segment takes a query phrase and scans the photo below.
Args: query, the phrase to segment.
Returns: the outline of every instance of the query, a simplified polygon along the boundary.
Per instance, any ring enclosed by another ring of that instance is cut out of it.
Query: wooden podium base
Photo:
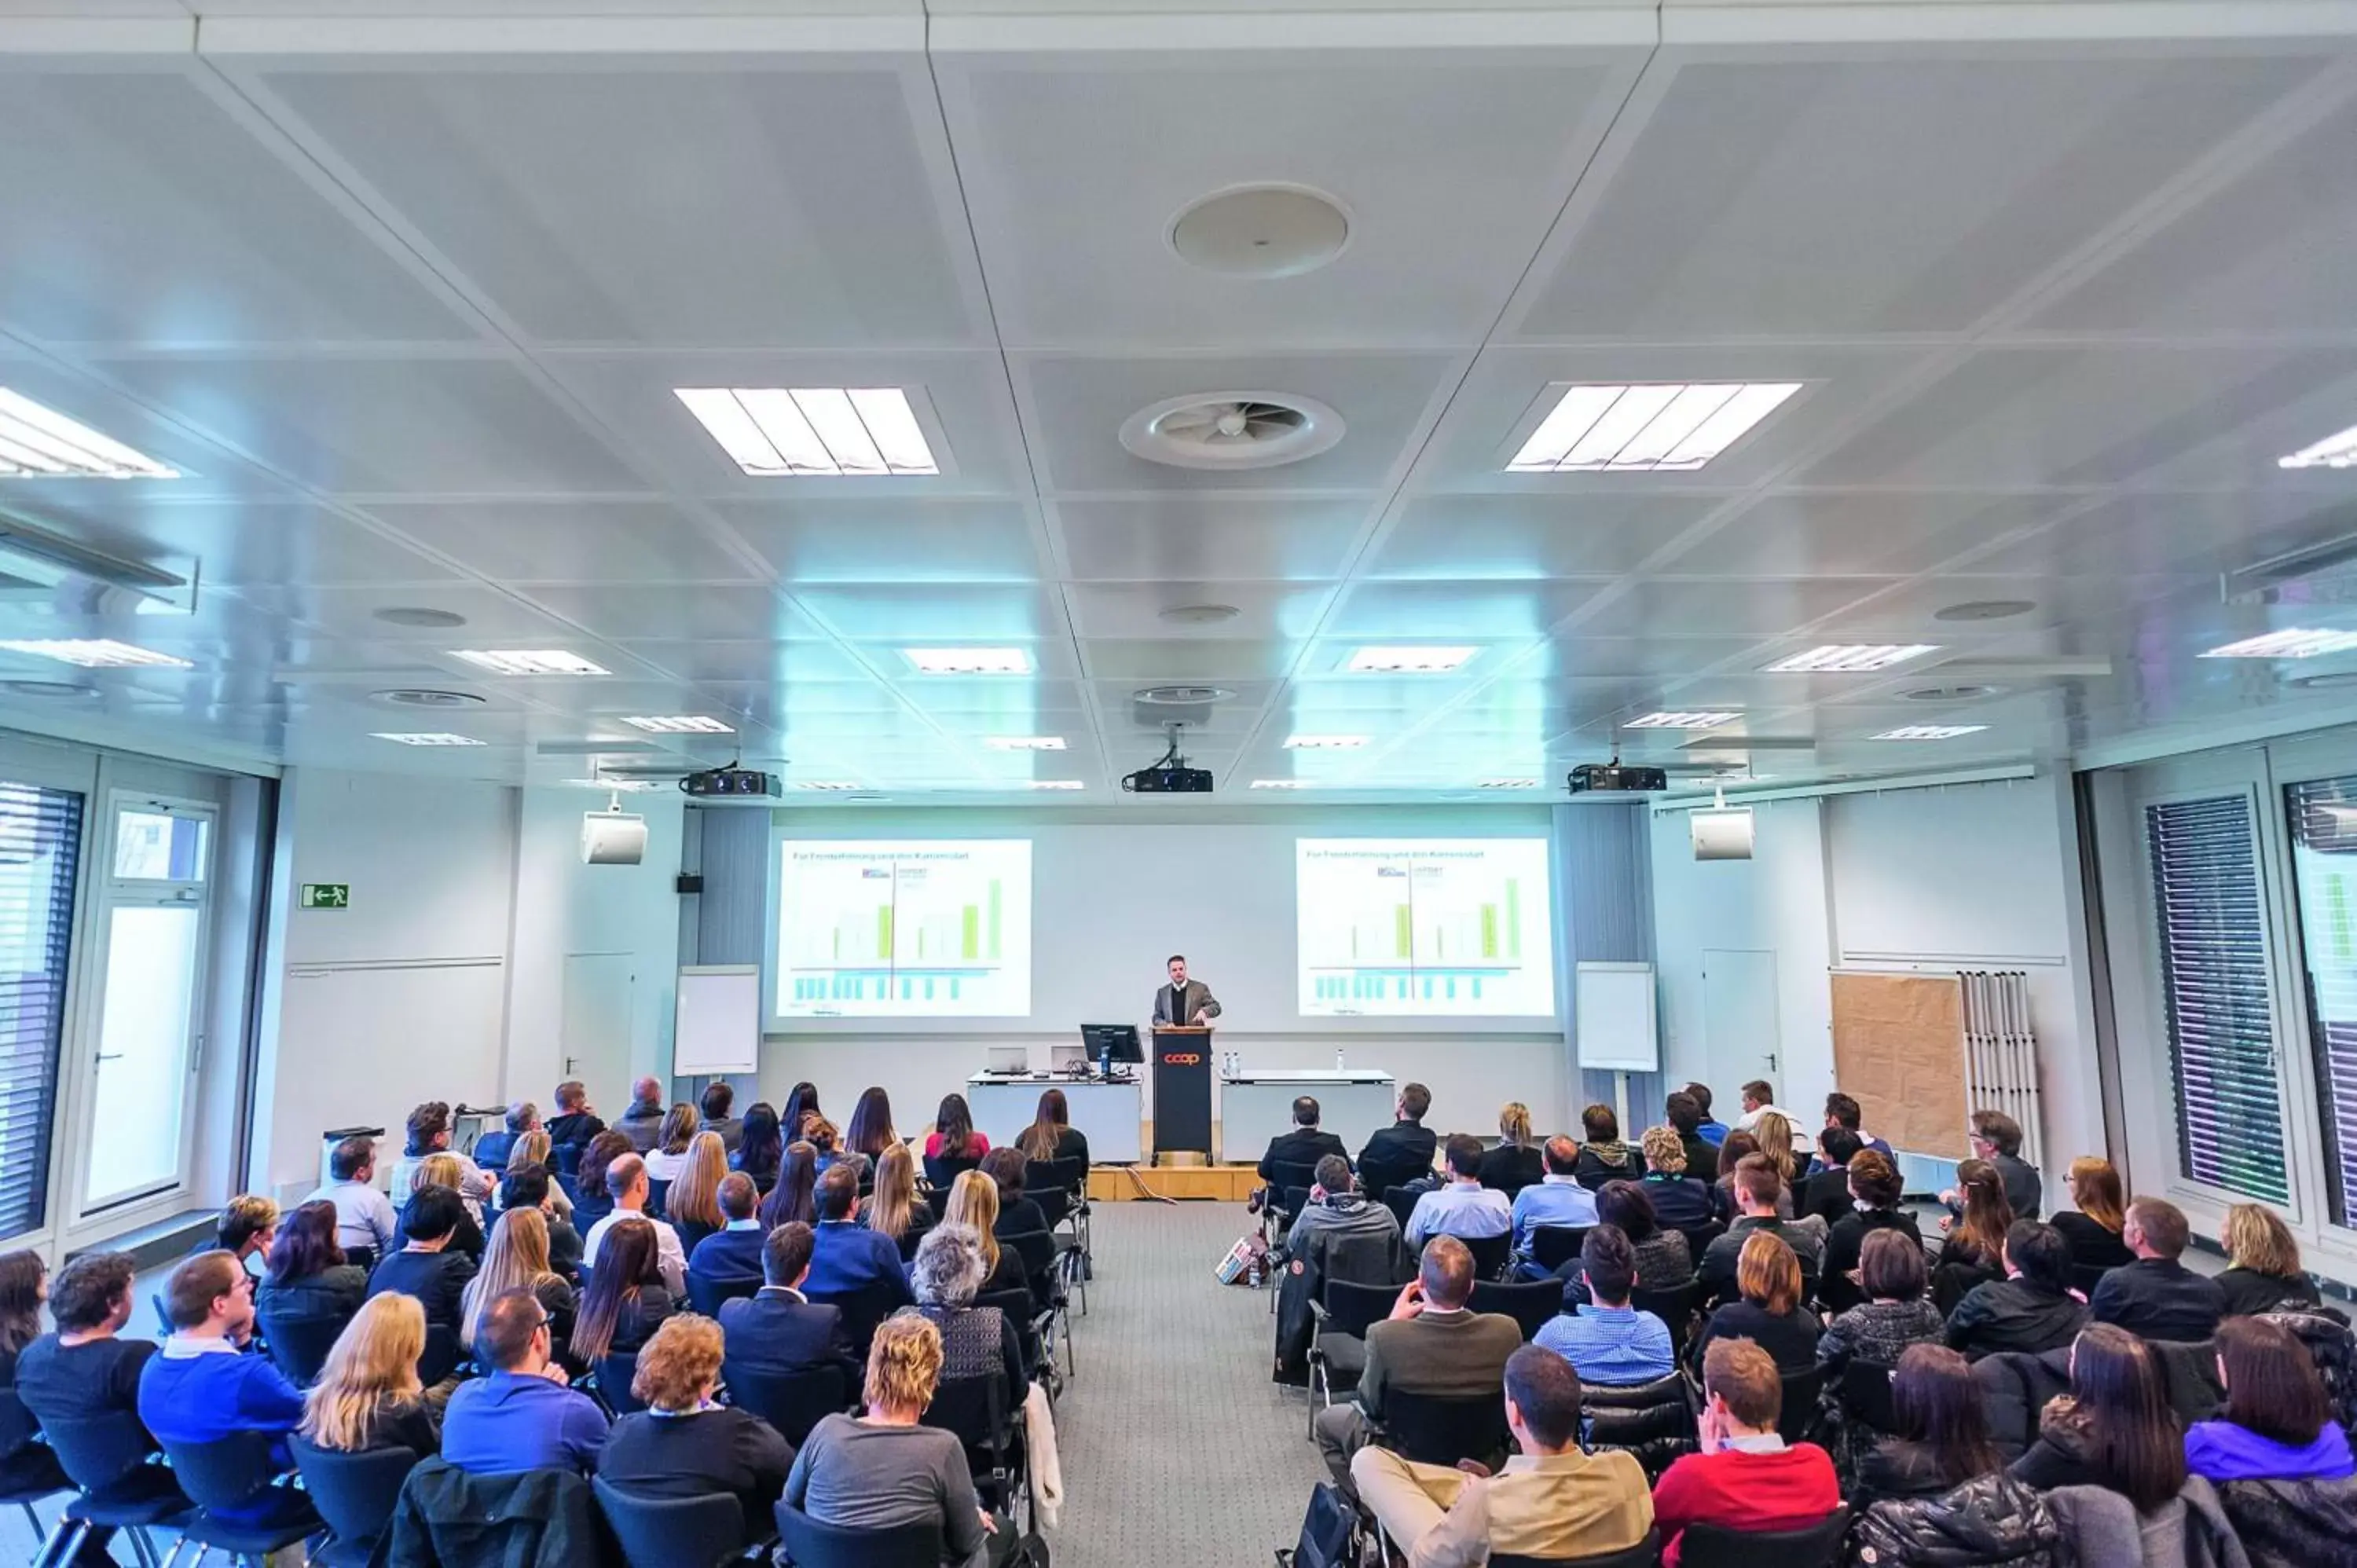
[[[1137,1180],[1133,1182],[1130,1167],[1092,1166],[1088,1180],[1089,1196],[1092,1202],[1121,1202],[1144,1200],[1136,1183],[1141,1180],[1150,1195],[1178,1200],[1208,1200],[1242,1203],[1260,1183],[1255,1168],[1250,1165],[1176,1165],[1171,1162],[1178,1156],[1165,1156],[1165,1163],[1156,1167],[1141,1164],[1134,1168]]]

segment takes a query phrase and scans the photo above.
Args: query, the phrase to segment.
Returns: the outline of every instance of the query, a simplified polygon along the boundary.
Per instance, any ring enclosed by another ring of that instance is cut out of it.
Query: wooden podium
[[[1208,1163],[1211,1156],[1211,1030],[1205,1026],[1155,1026],[1152,1032],[1154,1104],[1152,1122],[1155,1159],[1167,1153],[1200,1152]]]

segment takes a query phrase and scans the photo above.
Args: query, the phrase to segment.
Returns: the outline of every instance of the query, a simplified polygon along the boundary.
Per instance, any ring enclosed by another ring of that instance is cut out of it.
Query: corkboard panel
[[[1960,981],[1957,977],[1835,972],[1830,976],[1832,1031],[1836,1083],[1860,1102],[1865,1129],[1903,1152],[1962,1160],[1969,1155],[1965,1135],[1967,1114]]]

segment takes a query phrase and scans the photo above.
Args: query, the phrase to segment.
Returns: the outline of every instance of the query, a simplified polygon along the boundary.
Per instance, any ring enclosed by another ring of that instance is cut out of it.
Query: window
[[[38,1229],[46,1219],[51,1141],[82,816],[82,796],[27,784],[0,781],[0,1238]]]
[[[2357,1224],[2350,1206],[2357,1192],[2357,775],[2287,785],[2285,794],[2292,843],[2294,886],[2320,1110],[2330,1219],[2342,1225]]]
[[[2248,796],[2235,796],[2150,804],[2146,815],[2181,1171],[2186,1177],[2248,1197],[2285,1204],[2289,1197],[2283,1138],[2282,1101],[2273,1041],[2264,918],[2254,825]]]

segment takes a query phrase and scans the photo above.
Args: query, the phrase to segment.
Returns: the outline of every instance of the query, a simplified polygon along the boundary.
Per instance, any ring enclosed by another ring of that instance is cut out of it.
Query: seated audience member
[[[1718,1143],[1703,1135],[1704,1110],[1688,1090],[1676,1090],[1665,1097],[1664,1119],[1677,1134],[1685,1153],[1685,1175],[1708,1186],[1714,1185],[1719,1174]]]
[[[1824,1450],[1810,1443],[1788,1445],[1778,1432],[1783,1386],[1774,1359],[1763,1348],[1742,1339],[1720,1339],[1710,1346],[1703,1360],[1703,1404],[1698,1420],[1700,1451],[1674,1461],[1652,1491],[1656,1527],[1663,1540],[1663,1568],[1679,1568],[1683,1531],[1695,1524],[1711,1524],[1740,1531],[1773,1531],[1804,1528],[1821,1521],[1840,1504],[1835,1471]]]
[[[699,1115],[701,1130],[712,1132],[722,1139],[726,1152],[733,1153],[741,1146],[743,1122],[733,1115],[735,1090],[728,1082],[716,1080],[707,1085],[699,1098]]]
[[[614,1129],[628,1138],[633,1151],[643,1155],[658,1146],[668,1114],[662,1097],[662,1084],[653,1077],[641,1077],[633,1085],[631,1104],[614,1124]]]
[[[1613,1180],[1598,1194],[1599,1222],[1616,1225],[1629,1240],[1634,1254],[1638,1288],[1647,1290],[1669,1289],[1684,1283],[1695,1273],[1689,1242],[1684,1233],[1659,1226],[1648,1195],[1640,1182]],[[1570,1265],[1558,1273],[1569,1273]]]
[[[1944,1308],[1952,1308],[1970,1288],[2005,1276],[2001,1258],[2003,1237],[2015,1219],[2005,1196],[2000,1175],[1993,1165],[1978,1159],[1966,1159],[1956,1167],[1962,1218],[1943,1217],[1943,1229],[1948,1231],[1934,1279],[1934,1298]]]
[[[1781,1371],[1801,1372],[1814,1369],[1822,1324],[1802,1301],[1802,1274],[1792,1250],[1778,1235],[1756,1233],[1745,1240],[1738,1265],[1738,1299],[1720,1305],[1710,1316],[1697,1343],[1697,1360],[1716,1340],[1738,1337],[1755,1342],[1773,1358]]]
[[[1532,1342],[1564,1358],[1585,1381],[1609,1386],[1641,1384],[1668,1375],[1675,1367],[1670,1330],[1660,1317],[1632,1308],[1629,1300],[1635,1283],[1633,1250],[1617,1225],[1598,1224],[1584,1238],[1579,1261],[1589,1299],[1543,1325]]]
[[[1891,1381],[1891,1407],[1898,1429],[1865,1456],[1858,1469],[1860,1501],[1935,1495],[2004,1467],[1990,1434],[1983,1396],[1964,1358],[1943,1346],[1917,1343],[1900,1355]]]
[[[1430,1090],[1418,1082],[1404,1084],[1395,1095],[1395,1123],[1372,1133],[1356,1161],[1363,1179],[1371,1164],[1394,1185],[1412,1177],[1430,1171],[1437,1150],[1437,1137],[1421,1123],[1430,1106]],[[1369,1196],[1380,1201],[1384,1194],[1373,1188],[1371,1177]]]
[[[807,1141],[796,1140],[786,1146],[777,1181],[765,1197],[759,1216],[766,1230],[786,1223],[815,1224],[816,1150]]]
[[[2225,1312],[2225,1296],[2218,1282],[2186,1269],[2179,1261],[2190,1237],[2185,1214],[2173,1205],[2157,1198],[2138,1197],[2128,1206],[2123,1235],[2136,1261],[2106,1273],[2090,1297],[2090,1316],[2095,1323],[2115,1325],[2150,1340],[2195,1341],[2209,1338]]]
[[[1321,1107],[1316,1098],[1305,1095],[1295,1099],[1292,1108],[1293,1124],[1289,1130],[1273,1138],[1255,1168],[1261,1182],[1273,1185],[1276,1182],[1276,1166],[1281,1164],[1306,1167],[1314,1166],[1328,1155],[1347,1156],[1347,1148],[1339,1137],[1319,1128]]]
[[[1661,1226],[1683,1231],[1710,1224],[1713,1218],[1714,1202],[1709,1186],[1687,1176],[1684,1146],[1672,1127],[1661,1126],[1646,1130],[1641,1140],[1644,1174],[1641,1182]]]
[[[2069,1247],[2054,1227],[2029,1220],[2018,1220],[2007,1231],[2000,1256],[2006,1277],[1974,1287],[1949,1314],[1944,1337],[1946,1344],[1972,1359],[2000,1351],[2043,1352],[2072,1342],[2086,1323],[2087,1306],[2069,1292]]]
[[[0,1253],[0,1391],[12,1391],[19,1355],[40,1337],[42,1307],[48,1296],[48,1270],[41,1253],[28,1248]],[[11,1486],[35,1479],[62,1483],[62,1478],[30,1423],[13,1420],[0,1428],[0,1484]]]
[[[500,1172],[500,1185],[494,1199],[494,1208],[503,1209],[515,1204],[509,1188],[520,1175],[528,1170],[552,1171],[555,1145],[544,1128],[534,1128],[518,1137],[511,1145],[507,1160]],[[557,1214],[569,1219],[571,1212],[571,1199],[559,1188],[554,1189],[554,1202]]]
[[[1052,1088],[1043,1090],[1037,1106],[1034,1122],[1017,1137],[1017,1145],[1031,1161],[1076,1160],[1080,1176],[1084,1185],[1090,1165],[1090,1152],[1086,1135],[1070,1124],[1069,1101],[1063,1090]],[[1339,1138],[1334,1144],[1334,1152],[1344,1152]]]
[[[2098,1322],[2088,1326],[2072,1345],[2068,1394],[2050,1401],[2040,1416],[2038,1439],[2009,1468],[2015,1477],[2043,1491],[2068,1486],[2099,1486],[2126,1495],[2141,1515],[2176,1497],[2187,1476],[2183,1431],[2168,1400],[2159,1359],[2147,1343],[2122,1327]]]
[[[719,1185],[716,1200],[724,1221],[720,1230],[701,1240],[689,1256],[689,1275],[726,1283],[761,1278],[765,1234],[757,1217],[758,1196],[753,1181],[742,1173],[730,1173]]]
[[[1731,1222],[1738,1210],[1734,1189],[1735,1173],[1744,1159],[1760,1155],[1759,1139],[1749,1132],[1731,1132],[1718,1148],[1718,1176],[1715,1186],[1716,1214]],[[1775,1211],[1777,1217],[1789,1221],[1796,1217],[1794,1192],[1792,1187],[1779,1173]]]
[[[1588,1106],[1581,1114],[1585,1137],[1576,1174],[1579,1181],[1592,1190],[1600,1190],[1606,1183],[1615,1180],[1634,1180],[1643,1173],[1640,1151],[1620,1141],[1618,1117],[1611,1107],[1598,1103]]]
[[[700,1130],[700,1119],[694,1106],[682,1101],[672,1105],[660,1128],[655,1146],[643,1155],[650,1181],[670,1183],[677,1179],[687,1167],[690,1147]]]
[[[1695,1102],[1699,1118],[1696,1127],[1697,1135],[1715,1147],[1721,1147],[1731,1130],[1727,1124],[1713,1118],[1714,1094],[1708,1086],[1698,1082],[1689,1082],[1681,1091]]]
[[[860,1225],[854,1219],[858,1183],[856,1172],[846,1162],[831,1168],[820,1179],[817,1189],[818,1223],[814,1227],[813,1256],[806,1290],[832,1299],[877,1288],[898,1306],[912,1300],[896,1243],[888,1237]]]
[[[894,1125],[888,1092],[879,1086],[871,1085],[861,1093],[844,1134],[843,1148],[845,1156],[853,1158],[864,1179],[884,1150],[899,1142]]]
[[[908,1144],[896,1142],[886,1149],[876,1160],[873,1193],[860,1201],[854,1216],[857,1222],[890,1240],[898,1249],[912,1250],[917,1240],[934,1222],[929,1205],[917,1195],[916,1155]]]
[[[2282,1324],[2244,1316],[2223,1320],[2216,1335],[2218,1370],[2227,1394],[2216,1418],[2193,1423],[2186,1432],[2185,1453],[2189,1471],[2217,1484],[2244,1480],[2341,1480],[2357,1473],[2347,1432],[2333,1419],[2325,1387],[2314,1359],[2296,1335]]]
[[[1015,1249],[1001,1247],[998,1240],[997,1187],[988,1175],[977,1169],[961,1173],[952,1185],[943,1217],[943,1224],[963,1224],[974,1230],[981,1236],[987,1272],[982,1294],[1030,1289],[1027,1267]]]
[[[1829,1228],[1820,1273],[1820,1297],[1830,1310],[1845,1310],[1861,1299],[1853,1273],[1859,1268],[1865,1237],[1878,1230],[1896,1230],[1920,1247],[1921,1238],[1915,1215],[1899,1207],[1902,1194],[1901,1178],[1889,1158],[1864,1150],[1848,1161],[1849,1186],[1854,1200],[1853,1208]]]
[[[752,1297],[724,1301],[719,1315],[728,1365],[768,1375],[786,1376],[825,1364],[837,1364],[853,1379],[859,1371],[846,1344],[839,1306],[812,1303],[802,1294],[813,1247],[811,1226],[796,1221],[770,1232],[762,1245],[764,1284]]]
[[[450,1240],[450,1249],[466,1253],[479,1262],[486,1241],[481,1204],[467,1197],[460,1185],[465,1177],[457,1156],[442,1150],[415,1163],[412,1168],[413,1187],[405,1196],[396,1228],[396,1245],[405,1243],[409,1208],[418,1193],[432,1188],[455,1192],[460,1198],[461,1219]]]
[[[664,1219],[678,1233],[683,1250],[690,1254],[705,1238],[717,1232],[725,1222],[718,1205],[718,1187],[728,1173],[726,1150],[717,1135],[706,1130],[698,1132],[691,1141],[685,1164],[665,1195]]]
[[[524,1134],[540,1128],[541,1121],[538,1108],[533,1101],[518,1100],[507,1105],[502,1127],[481,1134],[477,1140],[470,1155],[482,1169],[503,1170],[516,1141]]]
[[[545,1128],[551,1137],[556,1161],[568,1169],[578,1155],[595,1137],[607,1130],[606,1123],[596,1114],[584,1084],[576,1079],[568,1079],[557,1085],[554,1093],[557,1114],[547,1121]]]
[[[211,1242],[199,1250],[227,1251],[252,1275],[261,1274],[283,1217],[279,1206],[271,1197],[255,1195],[241,1195],[231,1198],[220,1214]]]
[[[608,1419],[594,1400],[569,1386],[566,1373],[552,1358],[550,1316],[532,1293],[516,1289],[493,1298],[483,1310],[477,1349],[494,1369],[489,1376],[463,1382],[450,1399],[443,1422],[441,1455],[449,1465],[470,1474],[497,1474],[544,1468],[592,1474],[608,1435]]]
[[[1634,1547],[1652,1527],[1652,1508],[1642,1468],[1631,1454],[1615,1451],[1588,1455],[1579,1445],[1581,1377],[1566,1359],[1532,1345],[1513,1351],[1504,1369],[1505,1417],[1518,1452],[1493,1478],[1480,1470],[1411,1463],[1377,1445],[1361,1448],[1351,1461],[1357,1495],[1406,1553],[1409,1568],[1479,1563],[1505,1554],[1534,1561],[1568,1561]]]
[[[2230,1259],[2230,1267],[2216,1277],[2227,1316],[2246,1316],[2270,1311],[2317,1307],[2321,1295],[2304,1272],[2298,1242],[2275,1210],[2264,1205],[2246,1203],[2229,1207],[2221,1236]]]
[[[1945,1318],[1927,1297],[1927,1274],[1922,1249],[1896,1231],[1885,1230],[1869,1234],[1863,1246],[1860,1285],[1867,1300],[1835,1316],[1817,1343],[1818,1364],[1837,1369],[1854,1357],[1879,1366],[1894,1366],[1908,1348],[1918,1344],[1942,1344],[1946,1331]]]
[[[1794,1126],[1781,1112],[1770,1111],[1761,1114],[1749,1130],[1760,1144],[1760,1152],[1783,1176],[1788,1189],[1796,1191],[1809,1163],[1809,1153],[1799,1146]]]
[[[1530,1260],[1533,1230],[1539,1228],[1575,1229],[1592,1226],[1598,1221],[1595,1196],[1577,1180],[1577,1144],[1566,1135],[1550,1137],[1542,1150],[1545,1171],[1541,1182],[1525,1187],[1514,1197],[1511,1211],[1515,1256],[1520,1262]],[[1534,1266],[1529,1271],[1534,1278],[1538,1272]]]
[[[570,1281],[578,1275],[584,1246],[583,1237],[574,1224],[556,1211],[563,1194],[554,1184],[545,1166],[534,1165],[511,1173],[502,1184],[503,1212],[528,1209],[540,1212],[548,1234],[549,1267]]]
[[[255,1312],[342,1323],[357,1313],[368,1292],[368,1276],[362,1269],[346,1262],[338,1242],[339,1219],[334,1206],[325,1200],[303,1203],[281,1224],[268,1256],[267,1272],[255,1291]]]
[[[163,1443],[201,1445],[247,1431],[270,1437],[272,1458],[282,1467],[292,1464],[285,1440],[304,1413],[303,1397],[266,1356],[242,1354],[254,1327],[252,1280],[230,1255],[211,1251],[187,1259],[173,1270],[164,1291],[171,1335],[140,1371],[136,1412],[148,1431]],[[272,1486],[235,1508],[210,1510],[227,1523],[269,1530],[311,1514],[309,1500],[295,1488]]]
[[[815,1151],[815,1170],[821,1176],[840,1160],[850,1162],[856,1175],[858,1167],[856,1158],[849,1155],[840,1148],[841,1133],[834,1123],[823,1117],[813,1115],[805,1119],[803,1135]]]
[[[2038,1219],[2041,1211],[2042,1184],[2039,1172],[2018,1157],[2024,1135],[2017,1121],[2001,1112],[1984,1110],[1972,1114],[1968,1142],[1972,1157],[1991,1163],[1997,1170],[2007,1203],[2016,1218]],[[1962,1195],[1952,1188],[1940,1196],[1953,1213],[1962,1214]]]
[[[617,1420],[596,1458],[598,1477],[630,1497],[676,1500],[722,1495],[735,1497],[741,1508],[748,1543],[772,1534],[771,1513],[793,1461],[793,1450],[772,1426],[749,1412],[716,1403],[724,1356],[722,1329],[710,1318],[687,1314],[666,1321],[640,1353],[630,1391],[647,1408]]]
[[[636,1155],[621,1155],[607,1169],[607,1187],[614,1201],[614,1209],[590,1229],[584,1240],[584,1267],[594,1272],[597,1268],[602,1240],[615,1225],[633,1219],[650,1225],[658,1256],[662,1281],[673,1297],[684,1297],[686,1264],[684,1250],[672,1227],[646,1213],[651,1187],[646,1163]]]
[[[1512,1230],[1512,1205],[1505,1194],[1480,1185],[1480,1171],[1483,1152],[1478,1140],[1463,1133],[1448,1137],[1444,1155],[1448,1179],[1445,1185],[1418,1197],[1404,1232],[1408,1247],[1418,1250],[1432,1236],[1446,1234],[1466,1239],[1482,1239],[1504,1235]]]
[[[784,1142],[777,1112],[765,1101],[757,1101],[748,1109],[741,1123],[739,1143],[730,1157],[730,1167],[752,1178],[758,1193],[765,1193],[775,1185],[784,1155]]]
[[[1338,1153],[1323,1156],[1317,1164],[1308,1202],[1295,1218],[1286,1236],[1286,1250],[1289,1255],[1301,1256],[1306,1239],[1316,1231],[1351,1231],[1394,1238],[1399,1234],[1399,1221],[1388,1206],[1372,1201],[1356,1190],[1347,1157]]]
[[[299,1434],[319,1448],[350,1453],[404,1447],[423,1459],[439,1452],[439,1419],[418,1378],[417,1363],[425,1348],[425,1319],[419,1303],[405,1294],[391,1293],[370,1299],[336,1340],[314,1385],[305,1396]]]
[[[1827,1231],[1820,1220],[1779,1219],[1778,1200],[1786,1188],[1781,1176],[1763,1156],[1749,1153],[1734,1161],[1723,1180],[1732,1181],[1738,1210],[1727,1232],[1710,1241],[1696,1272],[1703,1284],[1705,1305],[1732,1299],[1738,1293],[1736,1277],[1742,1249],[1752,1233],[1777,1234],[1793,1251],[1806,1277],[1820,1274]],[[1739,1133],[1729,1136],[1729,1146],[1749,1138]]]
[[[339,1142],[329,1156],[329,1180],[309,1194],[305,1202],[329,1202],[338,1213],[338,1244],[347,1251],[364,1248],[381,1257],[393,1247],[398,1217],[391,1201],[375,1185],[376,1145],[374,1140],[357,1133]]]
[[[990,1379],[1003,1381],[1005,1410],[1011,1412],[1022,1406],[1026,1380],[1019,1331],[999,1307],[974,1305],[985,1273],[978,1235],[966,1226],[945,1226],[928,1233],[920,1244],[909,1273],[918,1313],[933,1322],[942,1337],[944,1380]]]
[[[999,1206],[998,1234],[1004,1236],[1049,1230],[1049,1227],[1045,1213],[1037,1201],[1024,1195],[1028,1162],[1018,1148],[1002,1147],[985,1155],[979,1169],[996,1185]]]
[[[476,1351],[489,1304],[512,1289],[531,1293],[551,1316],[552,1343],[560,1357],[565,1353],[576,1311],[575,1289],[553,1268],[545,1218],[536,1208],[511,1209],[496,1220],[480,1270],[462,1293],[460,1343]]]
[[[436,1187],[421,1191],[413,1200],[405,1217],[406,1239],[403,1249],[384,1257],[371,1274],[367,1293],[371,1296],[393,1291],[414,1296],[421,1303],[429,1329],[439,1325],[457,1335],[464,1322],[463,1292],[478,1270],[474,1259],[451,1248],[451,1240],[465,1217],[462,1200],[449,1188]]]
[[[925,1158],[978,1162],[990,1149],[988,1138],[974,1127],[969,1105],[963,1095],[953,1093],[943,1097],[938,1109],[935,1128],[926,1138],[923,1150]]]
[[[1744,1112],[1734,1124],[1736,1130],[1760,1134],[1761,1124],[1770,1115],[1781,1120],[1792,1153],[1806,1155],[1813,1151],[1813,1140],[1801,1131],[1801,1124],[1791,1112],[1774,1102],[1772,1088],[1764,1080],[1754,1079],[1739,1090]],[[1777,1151],[1768,1149],[1767,1139],[1762,1136],[1762,1148],[1773,1156]]]
[[[460,1179],[453,1184],[464,1197],[479,1203],[490,1196],[493,1184],[490,1176],[467,1155],[451,1153],[451,1112],[447,1102],[434,1101],[421,1104],[413,1111],[406,1123],[407,1148],[392,1171],[390,1185],[394,1194],[408,1194],[415,1189],[417,1164],[436,1154],[447,1154],[458,1162]]]
[[[1544,1176],[1543,1155],[1533,1131],[1529,1106],[1518,1101],[1507,1102],[1500,1112],[1501,1143],[1482,1155],[1479,1174],[1481,1186],[1500,1192],[1511,1201],[1524,1187],[1539,1181]]]
[[[640,1215],[620,1216],[605,1239],[605,1257],[593,1266],[576,1314],[569,1341],[570,1353],[579,1364],[591,1365],[608,1354],[634,1354],[681,1305],[681,1298],[671,1292],[662,1269],[656,1233],[662,1227]]]
[[[814,1085],[806,1079],[796,1084],[790,1091],[780,1116],[783,1136],[788,1144],[806,1140],[806,1129],[810,1122],[822,1117],[818,1093]]]
[[[1870,1148],[1888,1158],[1896,1159],[1895,1152],[1886,1140],[1864,1131],[1862,1127],[1862,1108],[1854,1097],[1837,1090],[1828,1094],[1825,1101],[1824,1128],[1819,1136],[1819,1153],[1822,1157],[1824,1134],[1837,1130],[1846,1133],[1856,1139],[1858,1148]]]
[[[1354,1399],[1319,1412],[1315,1421],[1317,1442],[1337,1483],[1347,1485],[1351,1455],[1365,1444],[1384,1415],[1385,1395],[1393,1391],[1445,1397],[1495,1395],[1507,1359],[1523,1342],[1519,1325],[1504,1315],[1473,1313],[1467,1306],[1474,1283],[1472,1256],[1459,1239],[1440,1235],[1425,1246],[1417,1278],[1403,1288],[1386,1321],[1371,1326],[1365,1337],[1364,1366]]]
[[[2074,1267],[2107,1270],[2132,1262],[2135,1256],[2121,1237],[2125,1223],[2125,1200],[2119,1174],[2109,1161],[2099,1156],[2083,1156],[2072,1161],[2067,1176],[2074,1208],[2056,1213],[2050,1221],[2069,1244],[2071,1262]]]
[[[622,1133],[610,1129],[595,1135],[582,1151],[576,1163],[574,1198],[574,1224],[585,1238],[597,1222],[613,1211],[614,1202],[607,1180],[613,1161],[633,1151],[629,1138]]]
[[[1830,1127],[1823,1133],[1812,1172],[1802,1183],[1793,1205],[1798,1217],[1820,1219],[1828,1227],[1852,1209],[1853,1202],[1848,1187],[1848,1162],[1864,1148],[1857,1134],[1840,1127]]]
[[[940,1380],[943,1356],[939,1330],[931,1321],[914,1315],[889,1318],[876,1330],[865,1372],[865,1415],[830,1414],[819,1422],[796,1456],[784,1490],[784,1501],[823,1524],[866,1530],[928,1523],[941,1530],[948,1568],[997,1568],[1014,1557],[1019,1543],[1011,1520],[992,1516],[979,1506],[962,1442],[954,1433],[920,1423]]]

